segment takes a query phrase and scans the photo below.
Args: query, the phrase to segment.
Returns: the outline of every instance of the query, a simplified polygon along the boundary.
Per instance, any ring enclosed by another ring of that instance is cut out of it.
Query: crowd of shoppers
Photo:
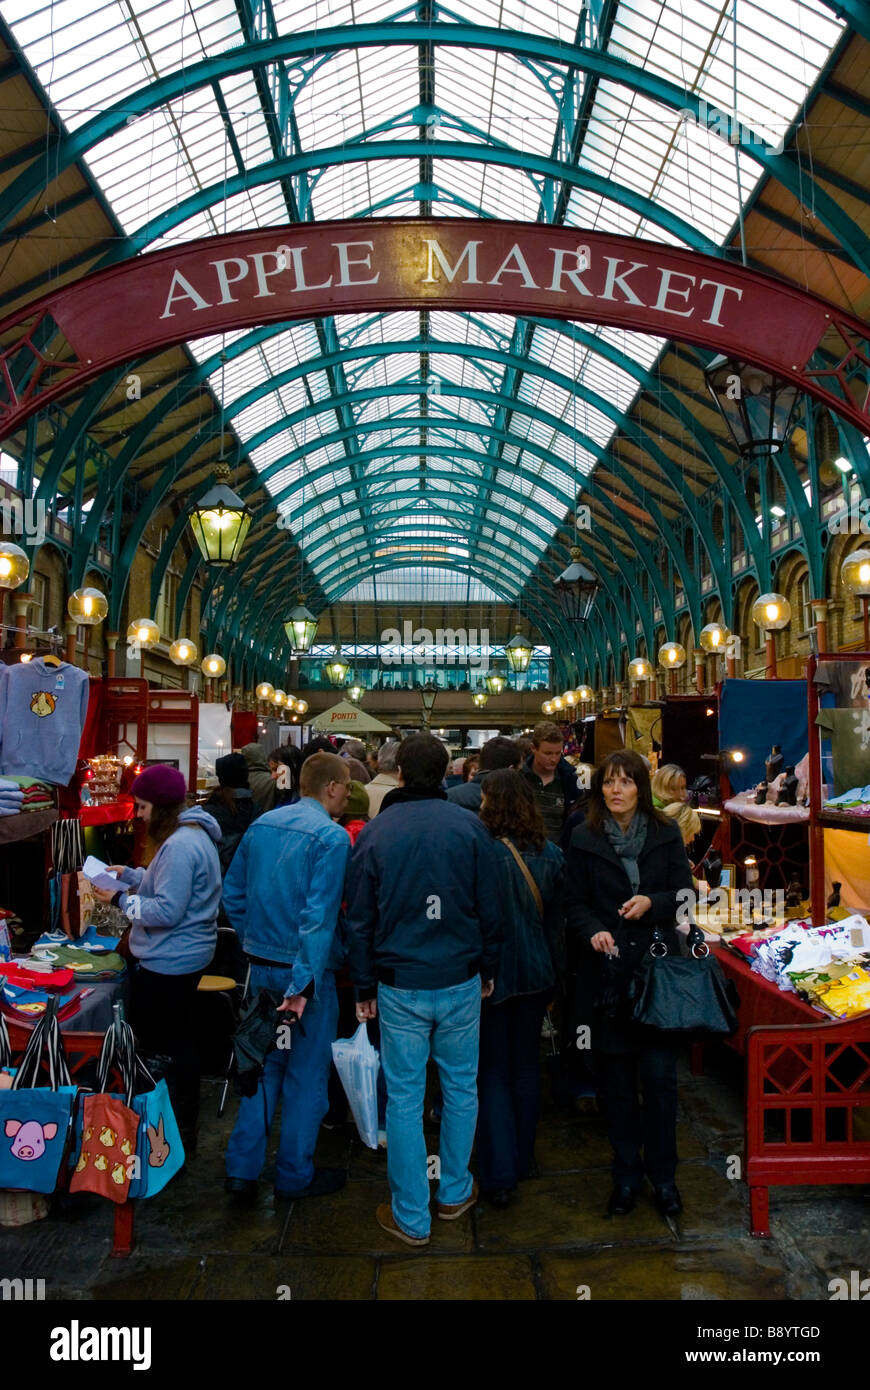
[[[676,951],[676,895],[693,883],[684,845],[697,831],[680,768],[667,766],[651,781],[646,759],[624,749],[603,760],[585,791],[564,754],[558,725],[539,723],[528,747],[501,735],[482,746],[478,766],[448,790],[447,746],[427,732],[384,744],[373,756],[361,743],[337,751],[326,738],[265,757],[258,744],[217,760],[218,787],[203,807],[184,810],[183,777],[170,768],[148,768],[134,785],[138,813],[149,829],[153,857],[146,870],[124,870],[118,903],[132,920],[133,1015],[143,1044],[170,1055],[180,1120],[194,1144],[196,1076],[188,1033],[193,991],[213,956],[217,923],[233,927],[248,967],[247,1001],[277,1020],[255,1093],[242,1097],[226,1155],[226,1190],[239,1200],[254,1199],[273,1122],[280,1127],[274,1192],[293,1200],[336,1192],[345,1182],[345,1170],[314,1166],[318,1132],[330,1106],[331,1042],[362,1024],[379,1047],[383,1082],[379,1106],[392,1200],[376,1209],[378,1225],[398,1240],[417,1247],[430,1241],[430,1167],[423,1127],[428,1064],[434,1062],[440,1088],[440,1131],[435,1212],[441,1220],[456,1220],[482,1195],[500,1209],[531,1172],[540,1100],[540,1039],[553,1001],[559,999],[564,1052],[583,1028],[591,1038],[592,1075],[613,1150],[611,1216],[629,1214],[646,1175],[662,1211],[672,1216],[682,1208],[676,1181],[676,1050],[665,1037],[643,1035],[630,1018],[630,982],[656,931]]]

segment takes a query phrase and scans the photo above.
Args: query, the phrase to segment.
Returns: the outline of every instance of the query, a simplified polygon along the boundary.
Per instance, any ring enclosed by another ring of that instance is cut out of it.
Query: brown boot
[[[376,1210],[376,1220],[381,1228],[410,1246],[419,1247],[428,1245],[430,1239],[429,1235],[422,1237],[415,1237],[402,1230],[396,1222],[390,1203],[385,1203],[378,1206]]]

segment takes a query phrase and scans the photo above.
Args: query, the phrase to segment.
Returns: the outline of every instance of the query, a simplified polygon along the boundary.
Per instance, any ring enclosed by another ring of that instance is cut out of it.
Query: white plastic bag
[[[369,1148],[378,1149],[377,1083],[380,1062],[378,1052],[369,1041],[365,1022],[363,1021],[352,1038],[335,1040],[332,1044],[333,1060],[340,1078],[361,1139]]]

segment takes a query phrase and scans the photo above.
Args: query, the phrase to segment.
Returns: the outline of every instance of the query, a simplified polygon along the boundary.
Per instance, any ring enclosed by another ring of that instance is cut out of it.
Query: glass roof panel
[[[428,313],[429,377],[496,394],[506,387],[551,419],[535,420],[505,398],[513,443],[487,439],[497,415],[486,403],[429,390],[427,436],[406,421],[421,414],[420,392],[397,395],[390,387],[421,380],[420,353],[347,363],[347,379],[356,389],[376,388],[378,397],[347,412],[310,410],[342,388],[342,373],[313,368],[292,382],[274,384],[287,369],[319,360],[324,340],[311,322],[295,324],[212,372],[209,382],[243,444],[278,426],[249,456],[259,470],[301,451],[266,483],[273,493],[332,464],[338,472],[308,485],[310,496],[345,486],[349,505],[364,505],[347,465],[355,442],[319,444],[347,422],[385,425],[360,436],[370,497],[394,498],[389,526],[400,527],[417,484],[391,480],[414,469],[422,452],[432,468],[454,474],[457,508],[468,506],[464,489],[474,489],[482,505],[481,555],[491,553],[486,533],[502,503],[513,511],[518,568],[529,573],[543,546],[536,534],[521,535],[523,516],[546,531],[539,513],[520,511],[501,489],[538,501],[557,524],[562,504],[534,480],[551,482],[566,496],[595,463],[594,453],[573,444],[572,427],[604,448],[617,426],[588,395],[626,413],[644,381],[627,366],[650,372],[663,346],[662,340],[614,329],[583,328],[583,334],[627,358],[623,367],[556,328],[535,326],[530,335],[508,315]],[[729,145],[714,117],[732,111],[772,146],[796,117],[843,27],[821,0],[741,0],[735,11],[721,0],[617,0],[608,50],[633,65],[681,84],[706,99],[708,118],[700,123],[614,82],[598,81],[577,165],[623,185],[722,245],[757,184],[761,166]],[[422,47],[343,49],[320,65],[293,95],[293,125],[285,132],[304,152],[340,148],[387,121],[396,126],[367,135],[373,153],[390,139],[417,140],[419,127],[409,121],[421,98],[423,75],[444,118],[433,130],[430,159],[362,160],[312,170],[310,216],[318,219],[419,214],[424,177],[446,196],[434,205],[439,214],[540,220],[542,186],[523,166],[558,146],[560,71],[480,49],[436,46],[432,69],[421,76]],[[266,169],[273,156],[268,92],[246,71],[210,87],[189,90],[166,107],[137,119],[89,151],[86,162],[124,231],[130,234],[195,197],[216,199],[162,233],[155,247],[227,230],[280,225],[293,215],[286,191],[272,178],[223,202],[220,186],[240,169]],[[244,6],[230,0],[4,0],[3,13],[70,130],[152,80],[242,43]],[[452,11],[465,20],[573,41],[580,29],[588,36],[596,6],[535,0],[459,0]],[[272,0],[278,34],[392,19],[397,8],[387,0]],[[566,223],[679,244],[679,236],[611,199],[573,187],[567,199]],[[342,316],[333,321],[341,345],[369,346],[421,337],[420,313]],[[501,363],[475,360],[476,347],[509,351],[514,343],[533,362],[579,384],[577,393],[526,370],[514,378]],[[480,140],[514,149],[518,167],[438,156],[439,142],[475,146]],[[244,336],[231,334],[191,342],[193,358],[203,363]],[[465,583],[420,567],[384,583]],[[304,518],[309,533],[332,538],[334,522],[317,508]],[[267,35],[269,9],[250,6],[252,21]],[[462,343],[462,359],[437,352],[438,342]],[[240,400],[261,385],[263,397],[234,410]],[[470,450],[476,461],[457,458],[455,450]],[[365,544],[351,563],[367,563]],[[229,113],[230,140],[220,102]]]

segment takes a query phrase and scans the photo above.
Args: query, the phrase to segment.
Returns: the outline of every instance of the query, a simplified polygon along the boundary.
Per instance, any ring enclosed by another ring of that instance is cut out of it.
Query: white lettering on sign
[[[519,245],[515,244],[510,251],[493,277],[487,282],[491,285],[499,285],[502,274],[517,274],[523,276],[524,288],[535,289],[539,288],[532,276],[527,263],[520,249]],[[511,261],[515,262],[514,267],[510,265]]]
[[[468,241],[455,265],[451,267],[445,256],[437,239],[424,238],[423,241],[428,250],[427,274],[422,283],[435,283],[438,277],[434,273],[434,260],[436,260],[448,282],[452,284],[464,260],[468,256],[468,272],[463,283],[470,284],[480,284],[477,274],[477,248],[483,243],[479,241]]]
[[[498,247],[499,264],[493,269],[494,255],[485,270],[494,272],[487,279],[483,269],[487,243],[480,239],[468,240],[459,248],[446,251],[437,237],[421,237],[421,246],[425,251],[425,272],[417,283],[502,287],[507,277],[519,277],[518,289],[532,293],[574,294],[588,300],[605,301],[687,319],[699,318],[705,324],[720,328],[729,293],[741,302],[744,288],[717,279],[703,278],[676,268],[605,255],[599,258],[604,270],[594,274],[590,247],[547,247],[552,265],[543,258],[543,247],[515,242],[506,254]],[[161,319],[170,319],[187,310],[191,312],[286,294],[310,293],[335,288],[379,285],[382,271],[377,268],[377,240],[331,242],[332,270],[322,281],[312,283],[305,276],[326,272],[322,250],[318,258],[319,272],[313,272],[303,258],[314,255],[317,247],[280,245],[276,248],[210,261],[196,272],[197,284],[178,268],[172,270]]]
[[[636,295],[631,287],[627,282],[626,277],[638,270],[647,268],[645,263],[633,262],[628,270],[618,273],[617,268],[622,262],[620,258],[605,257],[608,266],[605,287],[599,298],[615,301],[614,288],[618,285],[625,297],[625,302],[641,307],[645,307],[642,300]]]
[[[722,326],[719,316],[725,294],[729,292],[737,295],[738,300],[742,300],[743,292],[741,288],[716,281],[705,279],[701,281],[700,289],[710,286],[716,288],[710,316],[701,321],[716,326]]]
[[[173,272],[165,307],[161,319],[174,316],[173,304],[176,298],[181,297],[190,299],[193,303],[194,311],[205,309],[211,307],[208,301],[200,296],[184,275],[176,269]]]
[[[662,269],[660,273],[660,282],[658,296],[653,308],[662,312],[670,313],[689,318],[695,310],[691,307],[682,309],[668,306],[667,299],[670,294],[678,295],[687,303],[690,290],[696,284],[696,277],[670,269]],[[674,279],[680,279],[688,281],[687,288],[681,288],[671,284]]]
[[[351,274],[351,266],[362,266],[371,270],[371,254],[373,250],[373,244],[370,240],[365,242],[346,242],[334,243],[338,250],[339,256],[340,276],[338,282],[339,286],[358,284],[375,284],[379,282],[380,272],[368,279],[352,279]],[[349,253],[351,248],[368,247],[369,255],[351,259]]]

